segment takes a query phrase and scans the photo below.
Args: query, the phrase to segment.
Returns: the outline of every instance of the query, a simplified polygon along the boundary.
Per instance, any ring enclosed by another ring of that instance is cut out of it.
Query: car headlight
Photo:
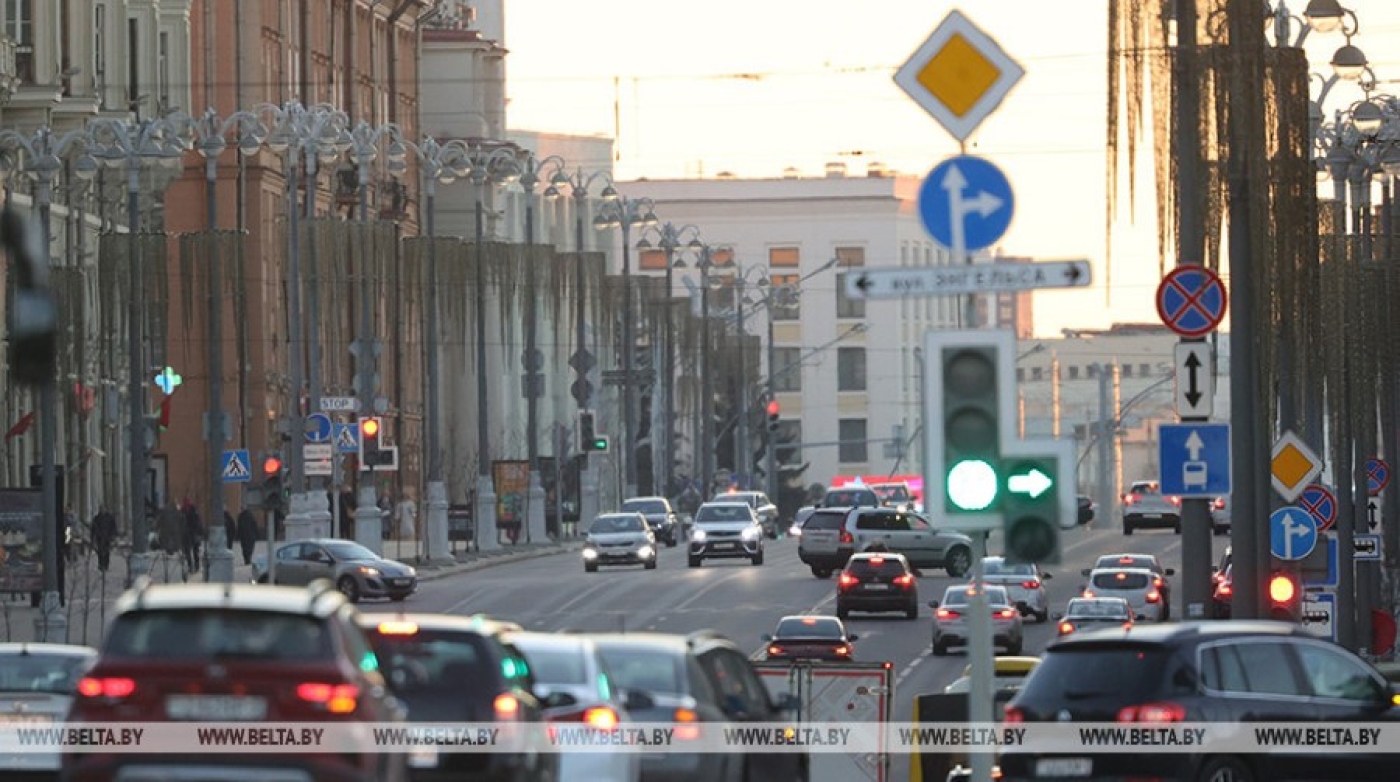
[[[586,548],[582,551],[582,555],[585,560],[589,560],[596,559],[598,555],[597,549],[590,548]]]
[[[702,529],[695,529],[691,535],[691,539],[696,542],[703,542],[707,537],[706,532]]]
[[[757,540],[761,535],[761,529],[754,527],[745,528],[741,533],[741,539],[747,541]]]
[[[363,566],[359,568],[359,572],[364,575],[371,576],[376,576],[380,575],[380,571],[373,567]]]
[[[416,571],[413,567],[409,566],[404,566],[406,576],[416,577]]]
[[[645,559],[653,557],[655,554],[655,550],[651,545],[645,544],[638,548],[637,552],[638,556]]]

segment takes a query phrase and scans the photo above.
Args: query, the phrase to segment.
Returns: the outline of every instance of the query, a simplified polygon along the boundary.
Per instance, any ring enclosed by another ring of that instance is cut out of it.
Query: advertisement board
[[[43,589],[43,504],[42,491],[37,489],[7,488],[0,490],[0,592],[17,593],[37,592]]]

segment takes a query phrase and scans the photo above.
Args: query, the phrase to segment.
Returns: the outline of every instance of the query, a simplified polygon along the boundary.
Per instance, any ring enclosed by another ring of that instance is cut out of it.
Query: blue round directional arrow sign
[[[323,413],[313,413],[305,418],[305,438],[308,442],[317,443],[326,442],[330,440],[332,429],[332,423],[329,417]]]
[[[963,155],[945,160],[932,170],[921,186],[919,197],[920,215],[929,234],[937,241],[954,252],[972,252],[991,246],[1005,234],[1014,213],[1014,197],[1007,177],[992,163],[982,158]]]
[[[1270,516],[1270,543],[1273,556],[1284,561],[1295,561],[1305,559],[1315,548],[1318,538],[1318,528],[1316,520],[1307,510],[1294,506],[1286,506],[1273,512]]]

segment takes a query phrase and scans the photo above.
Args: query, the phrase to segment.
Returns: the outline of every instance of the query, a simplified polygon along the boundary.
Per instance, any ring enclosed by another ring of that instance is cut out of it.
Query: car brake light
[[[353,712],[356,708],[358,696],[358,687],[350,684],[332,684],[311,682],[298,685],[296,689],[297,696],[304,701],[321,705],[329,712],[339,714],[347,714]]]
[[[1228,582],[1221,582],[1217,585],[1216,592],[1217,596],[1224,597],[1229,597],[1232,593],[1232,585]]]
[[[678,724],[675,730],[675,736],[680,739],[691,740],[697,739],[699,735],[698,723],[698,715],[694,710],[687,708],[677,708],[673,715],[673,721]]]
[[[841,588],[853,586],[859,583],[859,579],[851,574],[843,573],[839,578],[838,583]]]
[[[1216,498],[1213,503],[1213,508],[1219,510],[1225,508],[1225,502],[1223,498]]]
[[[1133,627],[1133,622],[1131,619],[1124,622],[1122,626],[1123,629],[1128,630]]]
[[[767,654],[770,656],[774,656],[779,655],[783,653],[783,648],[777,645],[770,645],[767,649]]]
[[[834,648],[834,653],[839,656],[848,656],[850,653],[850,647],[845,645],[841,645]]]
[[[907,573],[894,578],[892,583],[907,588],[913,584],[913,577]]]
[[[951,619],[960,617],[960,613],[956,611],[945,608],[939,608],[936,612],[936,617],[940,619]]]
[[[1161,600],[1161,596],[1159,592],[1155,590],[1151,590],[1146,595],[1146,601],[1149,603],[1156,603]]]
[[[611,730],[617,727],[619,719],[615,711],[607,707],[595,707],[585,710],[582,721],[591,727],[600,730]]]
[[[1154,702],[1138,705],[1125,707],[1117,713],[1117,722],[1159,723],[1180,722],[1184,720],[1186,716],[1185,709],[1179,704],[1172,702]]]
[[[1041,584],[1039,580],[1032,579],[1021,582],[1022,588],[1032,590],[1039,589]]]
[[[1168,496],[1167,499],[1173,506],[1180,506],[1181,502],[1180,498],[1176,496]]]
[[[1085,589],[1081,596],[1085,598],[1093,598],[1094,594],[1091,590]]]
[[[854,541],[853,535],[847,530],[842,530],[839,537],[839,542],[843,544],[849,543],[853,543]]]
[[[1018,724],[1025,722],[1025,715],[1022,709],[1008,705],[1004,707],[1003,723]]]
[[[1154,576],[1154,587],[1159,588],[1159,589],[1163,586],[1164,582],[1160,576]]]
[[[1065,635],[1070,634],[1075,630],[1075,626],[1069,622],[1065,621],[1060,623],[1059,628],[1059,635]]]
[[[108,677],[102,678],[84,677],[77,683],[77,690],[81,695],[91,698],[99,697],[116,698],[124,698],[129,696],[136,690],[136,684],[133,679],[122,677]]]
[[[408,621],[386,621],[379,624],[377,630],[382,635],[391,635],[400,636],[417,635],[419,628],[416,623]]]
[[[513,719],[519,714],[520,706],[518,699],[509,693],[502,693],[495,698],[493,702],[493,708],[498,718],[505,719]]]
[[[1140,499],[1139,494],[1131,493],[1124,496],[1124,501],[1126,505],[1132,505],[1137,503]]]
[[[1016,613],[1014,609],[1008,608],[1003,608],[994,612],[994,617],[1002,619],[1011,619],[1015,617]]]
[[[871,557],[869,561],[872,566],[878,567],[882,566],[885,560],[882,556],[875,556]]]

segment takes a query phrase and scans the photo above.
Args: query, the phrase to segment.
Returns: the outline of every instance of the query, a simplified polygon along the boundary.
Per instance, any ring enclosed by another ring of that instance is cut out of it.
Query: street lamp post
[[[198,136],[194,146],[205,162],[206,210],[209,238],[209,326],[208,450],[210,490],[209,542],[207,548],[206,581],[231,584],[233,577],[233,557],[223,521],[225,511],[223,478],[221,473],[222,451],[225,438],[225,419],[222,396],[223,370],[222,341],[222,259],[215,233],[218,229],[217,210],[217,162],[227,146],[226,137],[235,127],[240,131],[238,144],[241,155],[255,154],[261,145],[258,140],[260,124],[252,112],[238,111],[223,120],[211,107],[193,127]]]
[[[131,283],[128,323],[130,438],[132,525],[132,553],[128,576],[132,580],[149,572],[148,457],[146,440],[149,430],[145,408],[146,365],[143,344],[145,305],[145,288],[138,238],[139,222],[140,174],[144,164],[149,161],[179,164],[182,149],[175,126],[166,119],[150,119],[135,123],[114,119],[97,119],[89,125],[95,155],[109,167],[127,167],[128,248]]]
[[[745,268],[740,265],[734,281],[737,287],[735,305],[739,343],[739,386],[740,390],[736,468],[749,473],[750,451],[749,423],[751,415],[747,374],[745,342],[747,335],[745,322],[746,294],[747,288],[752,284],[762,290],[770,287],[767,268],[757,266]],[[751,478],[744,483],[744,488],[751,489],[755,486]],[[756,281],[750,282],[749,277],[752,272],[759,273]],[[772,485],[765,473],[765,488]],[[765,455],[773,449],[770,441]],[[758,302],[767,302],[766,293]]]
[[[36,637],[43,642],[67,643],[68,628],[58,581],[59,520],[56,473],[57,405],[56,377],[51,372],[40,384],[41,471],[43,575],[40,609],[35,618]],[[0,131],[0,147],[19,148],[24,154],[24,169],[35,181],[34,199],[38,215],[38,242],[39,258],[34,259],[44,274],[48,274],[51,267],[51,205],[53,180],[62,166],[61,157],[77,144],[90,145],[92,140],[85,130],[72,130],[56,138],[50,128],[42,127],[29,137],[12,130]],[[80,178],[89,179],[96,173],[97,162],[85,153],[75,170]]]
[[[659,452],[664,461],[654,460],[662,465],[658,473],[662,486],[657,493],[668,497],[674,484],[675,394],[675,359],[674,316],[669,304],[673,293],[673,272],[677,264],[675,254],[678,249],[688,249],[699,251],[703,245],[699,238],[699,229],[691,224],[679,226],[668,222],[660,226],[645,228],[637,244],[638,249],[644,251],[652,248],[646,237],[649,232],[659,233],[658,245],[665,253],[665,293],[668,303],[664,325],[665,358],[662,376],[665,428]],[[687,233],[691,238],[687,244],[681,244]]]
[[[623,326],[623,430],[621,454],[624,477],[624,494],[628,497],[635,496],[637,489],[637,476],[635,444],[634,439],[637,428],[635,417],[637,380],[634,376],[633,357],[635,346],[635,316],[631,290],[630,231],[633,226],[650,227],[658,223],[652,199],[632,199],[616,194],[612,199],[604,199],[608,202],[595,220],[595,227],[601,230],[620,228],[622,232]]]

